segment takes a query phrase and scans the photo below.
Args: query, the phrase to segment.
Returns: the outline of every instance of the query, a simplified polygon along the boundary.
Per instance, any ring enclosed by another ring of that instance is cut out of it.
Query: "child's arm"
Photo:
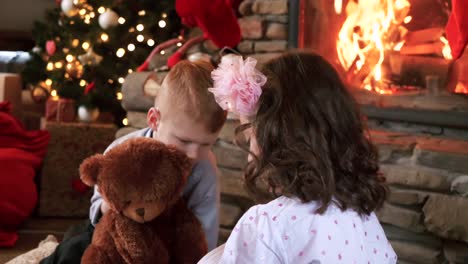
[[[201,224],[205,233],[209,251],[215,248],[217,244],[219,227],[219,191],[216,174],[210,162],[206,161],[202,161],[195,166],[191,176],[189,178],[189,182],[184,191],[184,195],[187,200],[188,207],[201,223]]]

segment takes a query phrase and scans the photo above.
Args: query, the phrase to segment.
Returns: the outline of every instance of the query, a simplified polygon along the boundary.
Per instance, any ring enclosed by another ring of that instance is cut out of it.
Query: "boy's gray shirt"
[[[218,211],[219,213],[219,190],[215,170],[209,161],[201,161],[196,164],[193,169],[183,190],[183,195],[186,199],[188,207],[201,223],[206,236],[209,251],[216,247],[218,238],[219,222]],[[92,224],[96,225],[101,217],[101,208],[102,198],[96,186],[93,195],[91,199],[90,218]],[[148,137],[152,138],[152,131],[149,127],[131,133],[127,135],[117,139],[108,146],[104,153],[128,139],[139,137]]]

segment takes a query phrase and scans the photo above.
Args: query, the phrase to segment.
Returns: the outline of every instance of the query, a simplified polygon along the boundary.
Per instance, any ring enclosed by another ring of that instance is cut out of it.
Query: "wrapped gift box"
[[[50,121],[65,122],[71,122],[75,120],[76,114],[75,101],[70,99],[55,97],[49,97],[46,103],[46,111],[45,116],[46,120]]]
[[[74,123],[54,122],[43,120],[43,128],[48,130],[51,136],[47,154],[45,159],[40,177],[39,196],[39,207],[38,212],[40,216],[81,217],[86,217],[89,211],[92,189],[84,186],[79,179],[79,166],[84,159],[96,153],[102,153],[110,143],[115,139],[116,128],[113,124],[85,123]]]
[[[21,102],[22,84],[22,80],[20,75],[11,73],[0,73],[0,102],[4,101],[8,101],[12,104],[13,108],[12,114],[17,118],[21,118]]]

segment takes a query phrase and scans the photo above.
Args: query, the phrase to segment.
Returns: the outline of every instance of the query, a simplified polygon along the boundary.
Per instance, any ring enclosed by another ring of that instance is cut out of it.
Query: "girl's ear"
[[[89,186],[93,186],[97,183],[97,179],[102,168],[102,163],[105,157],[101,154],[96,154],[84,160],[80,166],[79,170],[80,172],[80,177],[83,182],[87,185]]]

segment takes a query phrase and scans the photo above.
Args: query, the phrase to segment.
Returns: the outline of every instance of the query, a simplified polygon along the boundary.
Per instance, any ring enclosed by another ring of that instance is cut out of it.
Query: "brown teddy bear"
[[[80,173],[82,181],[90,186],[97,185],[103,198],[109,205],[110,211],[104,215],[96,227],[91,244],[86,250],[82,258],[82,263],[91,263],[95,264],[108,263],[130,263],[134,264],[147,263],[195,263],[207,253],[207,245],[201,225],[193,214],[189,211],[181,194],[191,169],[191,161],[183,152],[150,138],[137,138],[128,140],[108,151],[105,155],[97,154],[84,160],[80,167]]]

